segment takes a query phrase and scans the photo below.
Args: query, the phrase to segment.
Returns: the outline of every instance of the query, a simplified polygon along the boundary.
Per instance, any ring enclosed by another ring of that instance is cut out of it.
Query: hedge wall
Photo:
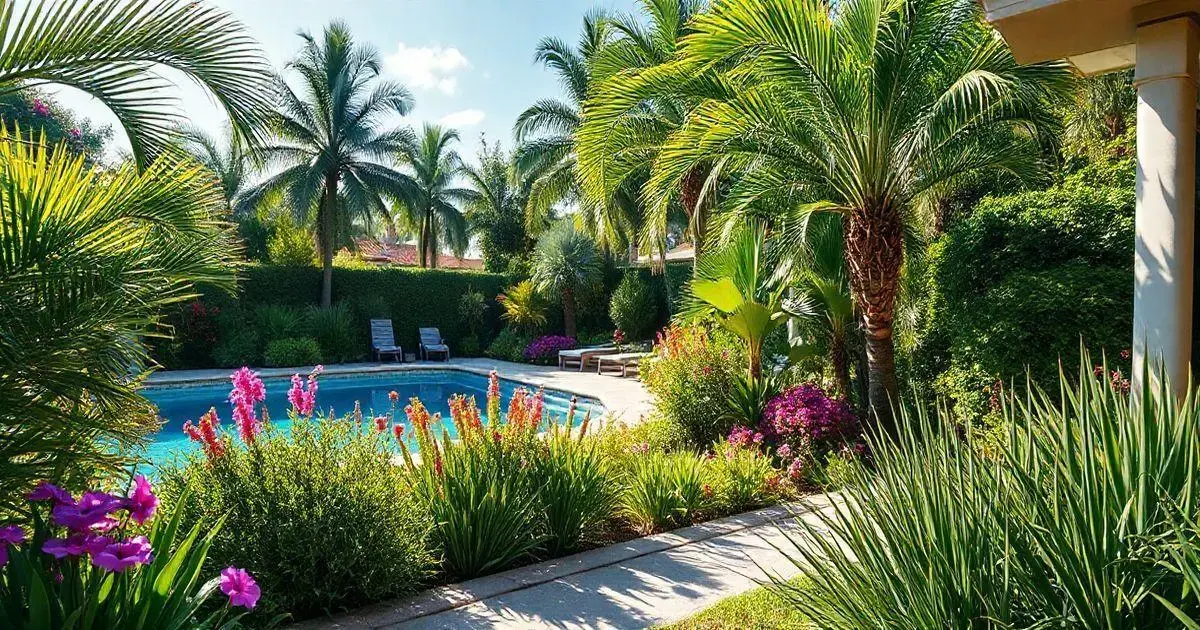
[[[453,350],[469,332],[459,314],[459,298],[467,290],[483,291],[489,304],[481,336],[488,340],[500,330],[499,308],[494,298],[510,282],[505,275],[467,271],[407,268],[348,269],[335,267],[333,271],[333,303],[344,303],[349,309],[358,347],[348,355],[366,358],[369,354],[369,319],[388,318],[392,320],[397,342],[410,352],[416,352],[419,327],[433,326],[439,328]],[[320,268],[305,266],[296,267],[253,264],[244,269],[237,294],[232,296],[212,287],[199,286],[204,305],[244,314],[248,322],[253,321],[252,315],[259,306],[277,305],[301,308],[320,305],[321,273]],[[165,363],[170,367],[207,367],[214,364],[210,358],[190,356]],[[223,340],[218,338],[212,345],[218,345]],[[181,331],[177,324],[177,338]]]

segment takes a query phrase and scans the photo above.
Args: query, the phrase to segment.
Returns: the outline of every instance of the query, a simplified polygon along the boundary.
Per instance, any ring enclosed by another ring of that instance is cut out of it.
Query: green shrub
[[[454,350],[457,355],[463,357],[475,357],[480,356],[483,352],[478,336],[469,335],[460,339],[458,345]]]
[[[540,509],[545,515],[547,537],[544,546],[549,555],[556,556],[576,549],[583,538],[593,527],[609,516],[616,499],[615,485],[609,465],[595,441],[572,435],[573,418],[568,416],[561,425],[555,424],[551,433],[546,439],[546,450],[537,460],[535,477],[540,480],[537,491]]]
[[[284,214],[276,223],[274,232],[267,241],[267,255],[272,264],[284,266],[313,266],[316,259],[317,254],[312,233],[303,227],[297,226]]]
[[[645,534],[691,523],[693,518],[706,506],[704,459],[690,452],[665,453],[650,451],[628,460],[625,484],[621,498],[621,510],[635,528]]]
[[[268,343],[264,356],[264,363],[270,367],[290,367],[314,365],[321,362],[321,350],[316,340],[310,337],[295,337],[274,340]]]
[[[975,627],[984,619],[998,627],[1183,628],[1179,615],[1198,618],[1200,602],[1172,566],[1183,553],[1200,549],[1195,535],[1180,527],[1178,516],[1196,514],[1200,486],[1200,403],[1194,392],[1181,404],[1166,386],[1148,391],[1144,402],[1136,407],[1105,376],[1093,377],[1091,360],[1085,356],[1077,376],[1060,376],[1060,386],[1047,393],[1038,388],[1006,397],[1003,415],[1009,431],[999,446],[999,456],[989,458],[961,437],[959,429],[943,411],[936,419],[905,416],[899,438],[872,444],[872,472],[853,461],[843,494],[848,508],[829,513],[814,524],[800,523],[805,535],[795,552],[795,562],[814,587],[789,602],[825,628]]]
[[[477,336],[482,329],[487,307],[487,297],[482,292],[472,289],[462,294],[459,300],[458,306],[460,319],[465,326],[470,336]]]
[[[635,340],[649,338],[659,320],[658,302],[650,287],[640,274],[628,271],[611,295],[610,316],[616,328],[623,331],[628,339]]]
[[[367,431],[348,418],[295,419],[290,435],[270,428],[256,438],[254,447],[248,449],[227,439],[225,453],[208,461],[202,454],[160,470],[164,499],[171,504],[188,488],[195,498],[181,507],[185,526],[213,522],[223,516],[228,520],[210,548],[208,566],[216,571],[233,563],[254,573],[264,593],[254,618],[261,624],[282,613],[290,613],[295,621],[418,590],[434,567],[427,536],[432,523],[405,487],[403,469],[391,464],[390,436]]]
[[[769,502],[773,494],[771,481],[779,478],[770,458],[756,445],[736,445],[723,440],[713,445],[714,456],[708,463],[708,483],[722,512],[735,513],[762,506]]]
[[[217,367],[230,368],[253,365],[257,364],[262,355],[260,340],[257,331],[252,328],[246,328],[241,331],[233,332],[223,338],[221,342],[213,349],[213,358]]]
[[[1096,182],[1091,169],[1071,175],[1061,184],[1047,190],[984,199],[971,214],[930,247],[926,283],[928,297],[923,307],[924,324],[916,349],[912,376],[920,386],[954,399],[959,420],[977,422],[986,411],[978,392],[995,380],[1024,379],[1027,367],[1035,382],[1048,386],[1054,384],[1060,358],[1076,356],[1081,338],[1092,348],[1104,349],[1112,356],[1129,345],[1133,292],[1133,185],[1124,180]]]
[[[533,336],[519,331],[512,327],[503,329],[489,346],[486,352],[486,356],[502,360],[514,362],[524,362],[524,351],[533,340]]]
[[[654,356],[643,362],[641,372],[643,381],[654,398],[657,409],[684,428],[694,446],[701,447],[728,433],[734,423],[726,411],[735,387],[744,372],[744,352],[741,345],[724,332],[701,326],[672,326],[665,331],[655,349]]]
[[[328,363],[339,363],[360,358],[363,353],[357,349],[364,347],[352,329],[352,319],[349,308],[342,302],[327,308],[312,306],[306,312],[305,323],[308,330],[318,343],[321,354],[321,361]]]
[[[592,439],[596,441],[605,461],[618,463],[643,451],[667,452],[685,449],[689,443],[689,434],[676,420],[656,411],[651,416],[632,426],[619,422],[608,425],[594,435]]]
[[[299,309],[294,307],[275,304],[269,304],[257,307],[254,312],[254,323],[266,344],[277,340],[301,336],[304,326],[304,313]]]

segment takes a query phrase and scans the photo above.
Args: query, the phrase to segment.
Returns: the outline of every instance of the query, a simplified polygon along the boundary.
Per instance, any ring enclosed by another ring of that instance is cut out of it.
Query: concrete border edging
[[[295,627],[309,629],[325,628],[350,629],[375,628],[394,625],[453,610],[481,601],[590,571],[615,565],[649,555],[749,529],[782,521],[828,507],[831,503],[829,495],[816,494],[792,503],[778,505],[591,550],[514,569],[460,583],[441,586],[404,598],[377,603],[330,618],[309,620]]]

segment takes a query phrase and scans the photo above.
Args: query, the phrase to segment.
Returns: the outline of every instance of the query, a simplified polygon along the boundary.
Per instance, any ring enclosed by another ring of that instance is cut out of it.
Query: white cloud
[[[388,71],[398,76],[409,86],[418,89],[436,89],[447,95],[453,95],[457,89],[457,73],[470,67],[470,62],[457,48],[434,45],[426,47],[410,47],[400,42],[396,53],[388,56],[384,62]]]
[[[472,126],[479,124],[485,117],[485,112],[477,109],[465,109],[448,114],[439,119],[439,124],[449,127],[458,128]]]

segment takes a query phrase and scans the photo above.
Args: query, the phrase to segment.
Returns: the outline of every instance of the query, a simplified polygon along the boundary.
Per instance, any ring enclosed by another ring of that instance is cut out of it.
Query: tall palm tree
[[[168,334],[160,319],[165,308],[195,296],[192,285],[200,280],[232,289],[239,251],[230,229],[219,220],[226,203],[214,180],[192,161],[168,152],[140,173],[133,165],[102,173],[93,169],[80,155],[22,142],[0,129],[0,489],[0,511],[25,509],[24,496],[38,480],[50,479],[77,488],[107,474],[126,474],[133,454],[158,427],[153,408],[130,384],[137,384],[149,356],[140,338]]]
[[[532,245],[523,219],[531,182],[521,179],[510,155],[501,149],[499,142],[489,147],[485,142],[477,156],[478,165],[464,164],[463,176],[476,193],[475,199],[467,205],[466,217],[472,232],[478,236],[487,271],[499,272],[508,270],[512,260],[528,253]]]
[[[594,11],[585,15],[579,39],[574,46],[558,38],[543,38],[535,48],[534,61],[555,73],[566,94],[566,99],[541,99],[519,114],[514,126],[514,137],[517,143],[515,163],[522,178],[530,180],[531,185],[527,203],[527,227],[533,234],[545,228],[555,205],[564,202],[582,203],[577,177],[576,132],[582,121],[581,111],[592,81],[591,61],[610,38],[609,20],[604,13]],[[613,220],[606,214],[600,214],[594,206],[580,206],[581,213],[602,243],[617,242],[628,221]]]
[[[410,92],[401,84],[381,78],[380,58],[376,49],[356,43],[345,24],[335,21],[328,25],[320,39],[301,31],[302,49],[289,65],[299,78],[299,94],[281,77],[276,80],[280,103],[272,120],[276,137],[262,149],[265,161],[283,168],[242,195],[239,207],[252,207],[273,191],[283,192],[300,219],[316,216],[318,238],[323,264],[322,305],[328,307],[332,301],[332,263],[340,225],[345,225],[351,216],[389,216],[388,198],[413,193],[411,180],[385,163],[414,142],[411,130],[404,128],[380,128],[389,118],[409,112],[413,103]]]
[[[254,166],[251,154],[245,143],[240,141],[231,129],[226,129],[222,137],[218,138],[198,127],[189,125],[179,129],[178,146],[192,156],[214,176],[222,191],[230,209],[238,207],[239,197],[248,189],[250,176]]]
[[[595,94],[580,132],[580,161],[604,176],[612,154],[607,140],[614,122],[638,103],[659,94],[681,94],[697,100],[683,126],[662,143],[646,190],[649,202],[663,204],[699,165],[719,164],[734,177],[721,208],[732,218],[784,209],[837,212],[844,220],[847,273],[866,337],[871,409],[882,426],[891,428],[896,387],[893,328],[907,220],[916,204],[946,181],[989,169],[1006,170],[1024,180],[1035,179],[1042,171],[1035,139],[1044,106],[1071,85],[1064,63],[1018,65],[1003,42],[984,23],[974,0],[901,0],[885,3],[851,0],[831,4],[820,0],[723,0],[693,20],[677,60],[609,84]]]
[[[143,168],[172,142],[177,116],[171,112],[177,101],[165,88],[173,86],[157,72],[161,67],[179,71],[207,90],[226,111],[236,132],[243,137],[257,137],[269,113],[272,96],[269,66],[255,42],[229,13],[205,3],[186,0],[32,0],[28,3],[0,0],[0,95],[46,84],[59,84],[77,88],[98,99],[113,112],[128,135],[136,163]]]
[[[436,267],[443,243],[448,243],[456,255],[462,256],[469,244],[467,222],[459,206],[473,201],[477,195],[476,191],[458,186],[457,181],[463,169],[461,157],[451,146],[459,140],[457,131],[430,124],[425,124],[418,142],[405,144],[397,154],[398,162],[410,171],[404,175],[409,180],[398,200],[404,210],[407,224],[418,235],[419,263],[421,267]]]
[[[563,310],[565,334],[571,338],[577,335],[577,300],[581,291],[601,278],[601,259],[595,243],[587,234],[576,228],[573,221],[563,220],[544,233],[539,239],[535,250],[531,278],[538,290],[544,294],[559,294]]]

